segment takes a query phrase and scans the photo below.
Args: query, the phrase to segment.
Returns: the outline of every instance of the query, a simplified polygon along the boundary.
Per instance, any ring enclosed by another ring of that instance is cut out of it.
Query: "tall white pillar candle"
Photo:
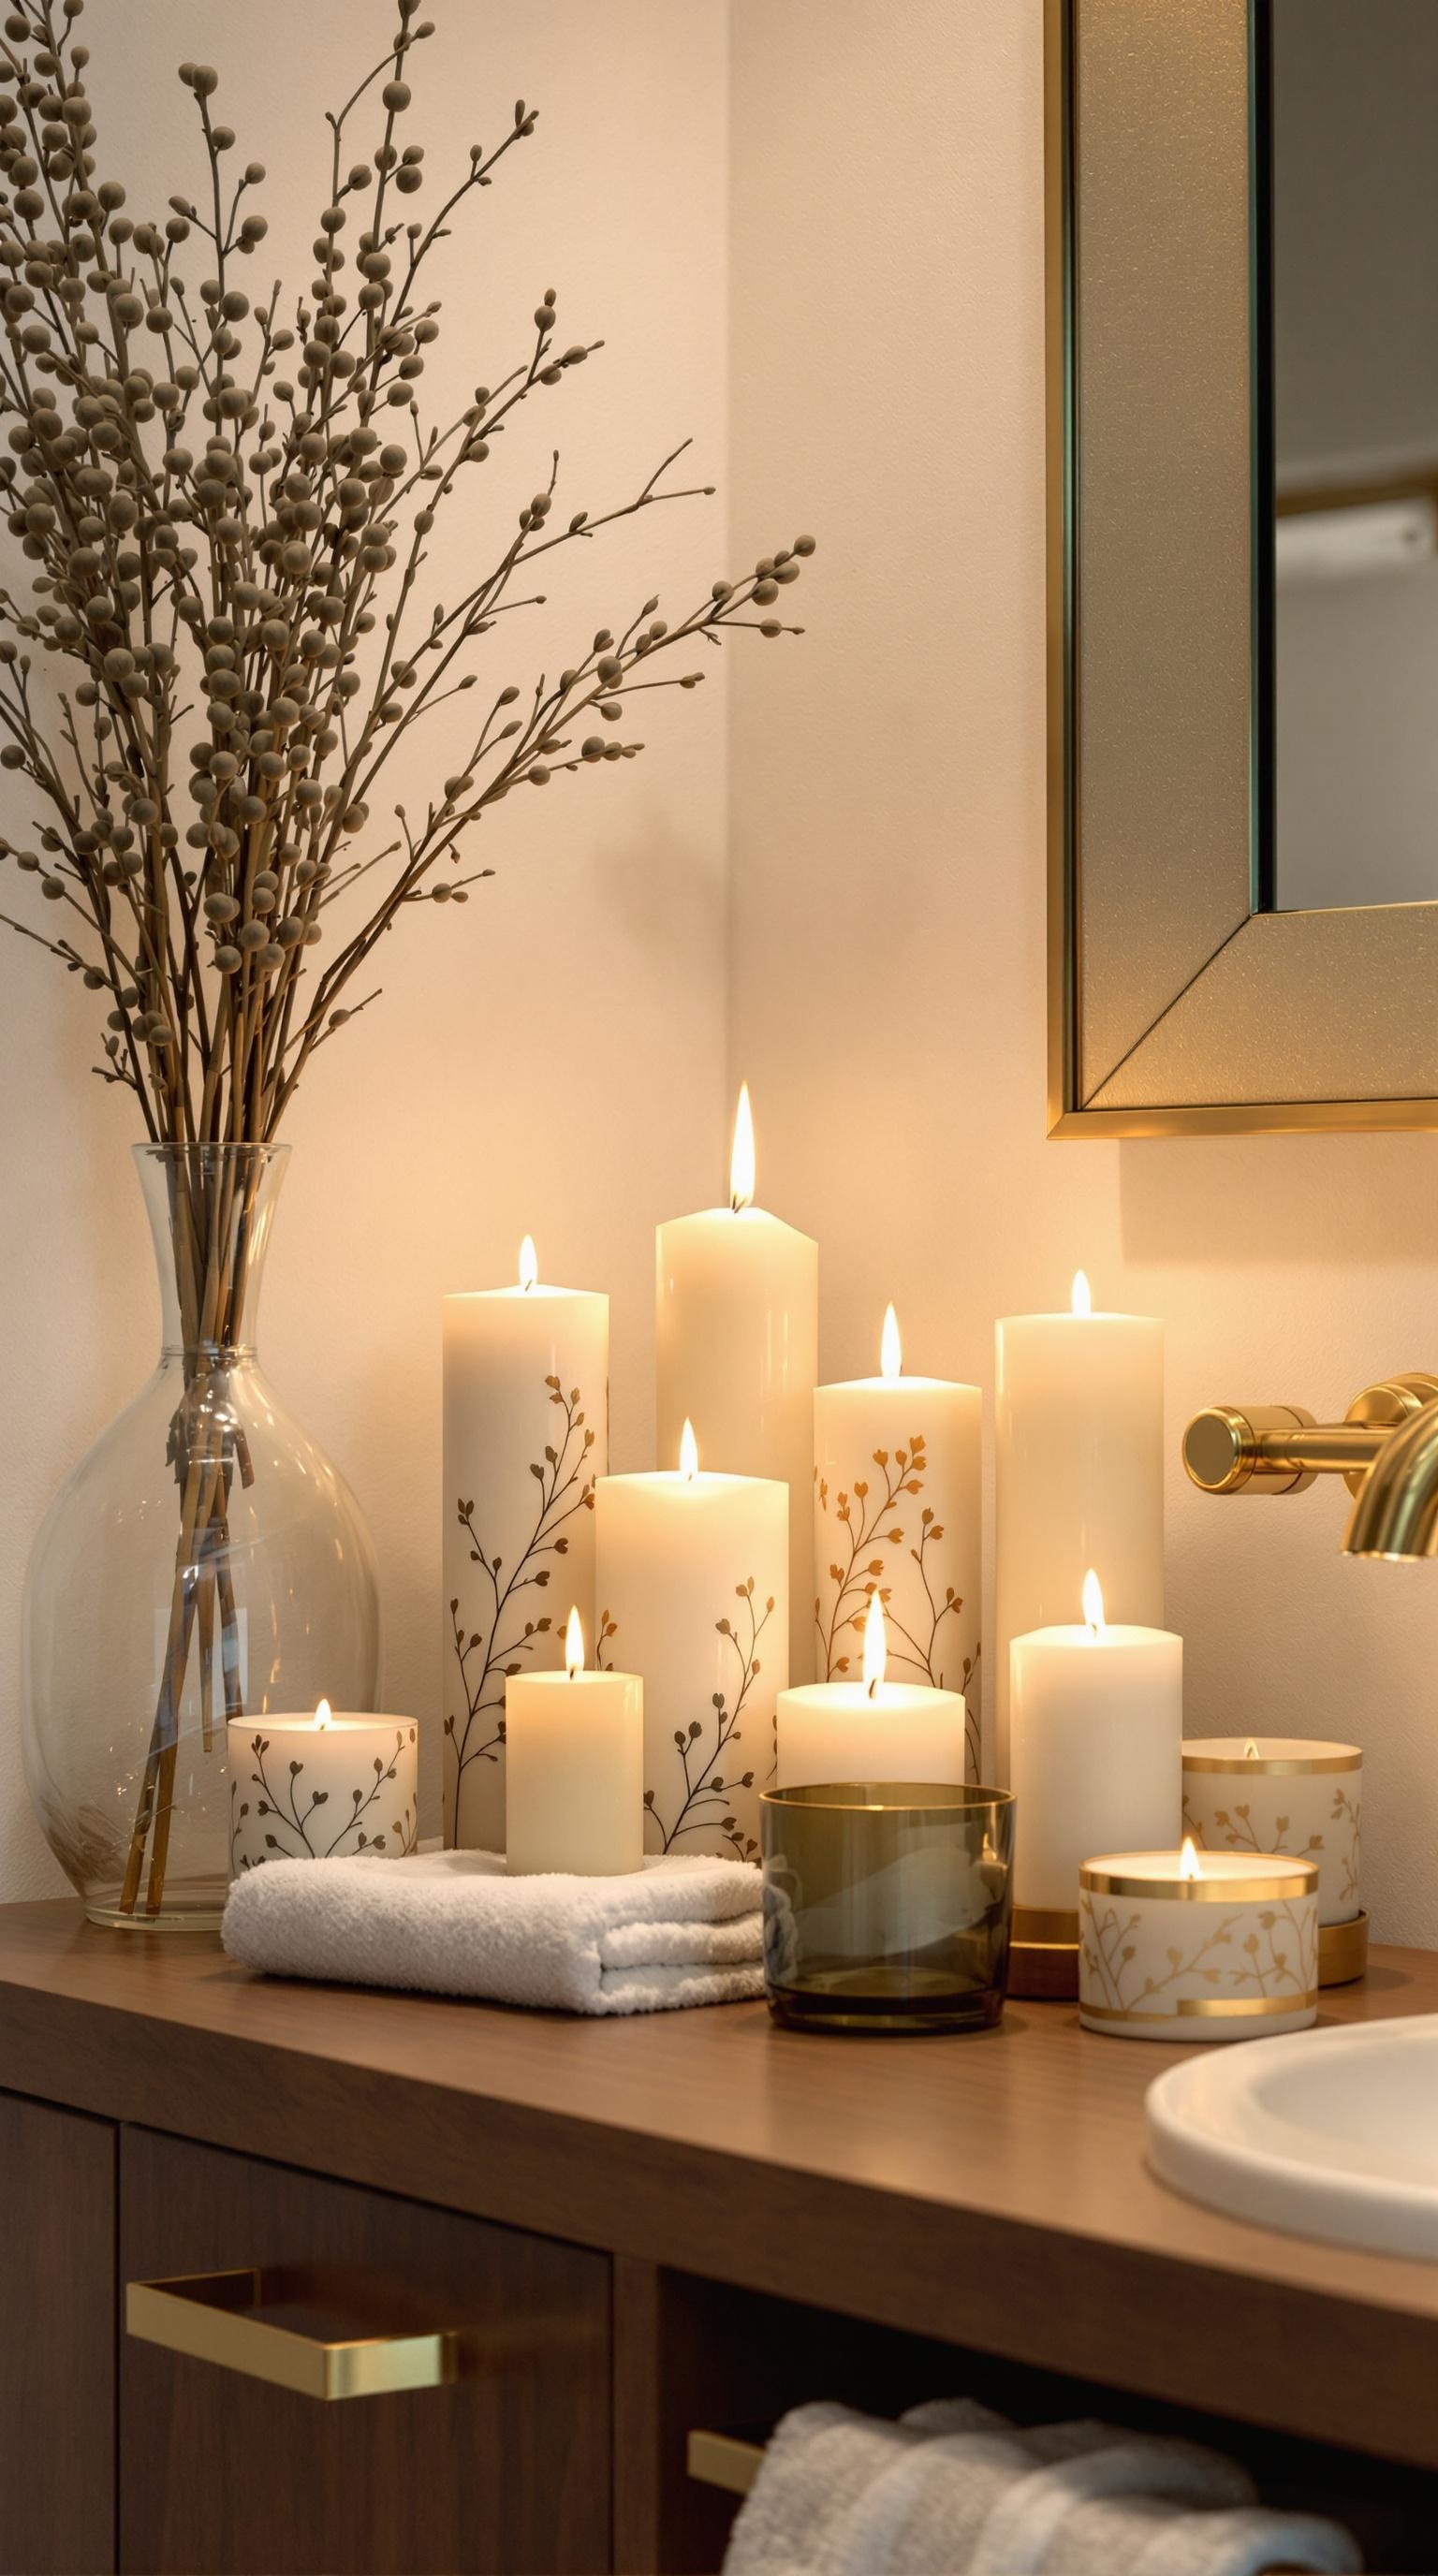
[[[858,1673],[868,1603],[876,1594],[884,1602],[889,1684],[912,1682],[964,1694],[968,1713],[968,1778],[980,1778],[978,1675],[982,1590],[981,1395],[979,1387],[905,1373],[893,1305],[885,1315],[878,1376],[818,1387],[814,1399],[815,1662],[820,1682],[840,1682]],[[903,1772],[882,1776],[948,1780],[948,1772]],[[781,1724],[780,1786],[786,1778]],[[878,1776],[828,1773],[822,1777]]]
[[[443,1563],[444,1823],[448,1846],[504,1849],[504,1700],[506,1675],[562,1666],[564,1612],[572,1600],[593,1633],[593,1495],[596,1481],[608,1468],[608,1298],[540,1284],[531,1240],[525,1238],[516,1287],[444,1298]]]
[[[965,1703],[960,1694],[903,1678],[886,1679],[886,1619],[878,1591],[869,1598],[859,1669],[853,1679],[803,1685],[780,1692],[777,1715],[778,1751],[776,1786],[786,1788],[861,1781],[963,1785],[966,1770]]]
[[[641,1675],[644,1688],[644,1819],[647,1850],[755,1860],[758,1852],[759,1793],[773,1778],[776,1697],[787,1681],[789,1487],[780,1481],[699,1471],[692,1433],[685,1424],[679,1470],[602,1479],[596,1497],[599,1655]]]
[[[793,1678],[806,1678],[814,1670],[812,1525],[813,1399],[818,1369],[818,1248],[814,1241],[752,1204],[755,1159],[746,1088],[736,1126],[729,1206],[666,1222],[657,1229],[656,1366],[656,1439],[660,1458],[676,1456],[684,1420],[692,1421],[705,1462],[716,1470],[783,1482],[789,1489],[788,1665]]]
[[[989,1775],[1009,1780],[1010,1645],[1017,1635],[1071,1618],[1087,1567],[1100,1568],[1110,1617],[1121,1623],[1163,1626],[1163,1325],[1155,1319],[1092,1312],[1085,1276],[1077,1274],[1071,1313],[1007,1318],[997,1324],[996,1428],[996,1722]]]
[[[1028,1911],[1072,1917],[1078,1904],[1078,1869],[1096,1848],[1177,1848],[1182,1799],[1182,1640],[1146,1626],[1105,1624],[1103,1596],[1092,1572],[1083,1587],[1083,1624],[1046,1627],[1017,1638],[1012,1643],[1011,1768],[1017,1807],[1015,1903]]]
[[[638,1872],[643,1860],[643,1688],[637,1675],[584,1669],[585,1641],[577,1612],[571,1612],[565,1639],[565,1664],[561,1670],[511,1675],[506,1682],[506,1850],[509,1875],[560,1872],[586,1877]]]
[[[325,1700],[315,1712],[274,1714],[228,1721],[227,1744],[230,1785],[230,1874],[232,1878],[274,1859],[305,1860],[370,1854],[383,1858],[406,1857],[417,1848],[417,1727],[411,1718],[333,1713]]]

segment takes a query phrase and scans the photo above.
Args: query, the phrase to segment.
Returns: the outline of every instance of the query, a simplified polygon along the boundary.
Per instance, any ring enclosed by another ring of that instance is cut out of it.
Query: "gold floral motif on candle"
[[[559,1414],[554,1440],[544,1445],[542,1459],[528,1462],[537,1490],[534,1517],[523,1549],[510,1568],[482,1539],[474,1524],[475,1501],[458,1498],[457,1520],[469,1543],[469,1563],[478,1567],[481,1604],[472,1624],[460,1595],[449,1599],[453,1644],[451,1683],[457,1682],[460,1708],[445,1715],[445,1841],[451,1846],[462,1842],[462,1799],[466,1776],[475,1764],[498,1764],[505,1741],[504,1690],[506,1679],[525,1670],[539,1638],[548,1636],[554,1624],[551,1612],[525,1615],[525,1595],[548,1588],[553,1568],[546,1560],[567,1555],[566,1524],[582,1511],[594,1509],[594,1474],[587,1471],[596,1440],[576,1385],[566,1393],[558,1375],[544,1378],[550,1404]]]
[[[915,1519],[910,1505],[923,1494],[928,1468],[926,1436],[918,1431],[905,1447],[878,1448],[871,1454],[879,1485],[864,1477],[832,1492],[832,1517],[837,1526],[836,1553],[827,1570],[829,1589],[815,1593],[815,1623],[820,1674],[825,1682],[847,1678],[855,1658],[849,1639],[862,1637],[870,1601],[877,1591],[885,1612],[890,1664],[931,1685],[965,1694],[966,1767],[971,1781],[980,1773],[980,1723],[976,1697],[981,1645],[961,1657],[958,1675],[946,1678],[946,1623],[960,1621],[966,1602],[953,1583],[935,1586],[929,1551],[942,1543],[946,1532],[933,1507],[925,1502]],[[915,1629],[906,1625],[895,1606],[895,1571],[886,1552],[904,1549],[917,1570],[925,1609]],[[816,1466],[815,1487],[821,1513],[827,1518],[831,1510],[830,1482]]]
[[[752,1574],[734,1587],[740,1613],[715,1620],[715,1633],[729,1642],[736,1663],[732,1691],[716,1690],[711,1696],[712,1715],[673,1730],[674,1774],[668,1787],[645,1786],[646,1847],[664,1855],[680,1847],[757,1863],[759,1842],[734,1811],[738,1791],[750,1802],[760,1765],[750,1758],[738,1776],[717,1767],[743,1739],[741,1723],[762,1667],[757,1648],[777,1604],[770,1595],[760,1607]],[[618,1626],[606,1609],[600,1615],[597,1663],[608,1670],[602,1649],[618,1635]],[[772,1742],[763,1768],[766,1779],[772,1775],[774,1760]],[[712,1838],[696,1846],[687,1839],[695,1835]]]

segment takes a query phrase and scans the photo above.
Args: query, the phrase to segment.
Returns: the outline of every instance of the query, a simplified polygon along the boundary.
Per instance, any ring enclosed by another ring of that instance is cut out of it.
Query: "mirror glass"
[[[1259,902],[1283,910],[1438,900],[1438,0],[1255,0],[1255,293],[1259,495],[1272,491],[1272,548],[1259,541],[1260,580],[1258,701],[1272,753],[1260,832]]]

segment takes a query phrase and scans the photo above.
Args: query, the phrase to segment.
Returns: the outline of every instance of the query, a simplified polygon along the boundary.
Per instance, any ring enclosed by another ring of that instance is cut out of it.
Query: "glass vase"
[[[228,1878],[227,1720],[313,1710],[322,1697],[352,1712],[374,1709],[378,1672],[378,1615],[372,1544],[354,1498],[328,1458],[286,1413],[260,1366],[254,1338],[262,1269],[288,1146],[145,1146],[135,1149],[159,1266],[163,1340],[157,1371],[76,1468],[48,1511],[29,1563],[24,1618],[24,1754],[27,1783],[45,1834],[93,1921],[118,1928],[198,1928],[219,1922]]]

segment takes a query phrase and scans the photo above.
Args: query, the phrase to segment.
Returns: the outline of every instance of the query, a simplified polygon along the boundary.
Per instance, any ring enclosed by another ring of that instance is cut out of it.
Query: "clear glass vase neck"
[[[160,1291],[162,1358],[211,1367],[254,1359],[264,1262],[289,1146],[273,1144],[140,1145],[134,1151],[154,1243]]]

